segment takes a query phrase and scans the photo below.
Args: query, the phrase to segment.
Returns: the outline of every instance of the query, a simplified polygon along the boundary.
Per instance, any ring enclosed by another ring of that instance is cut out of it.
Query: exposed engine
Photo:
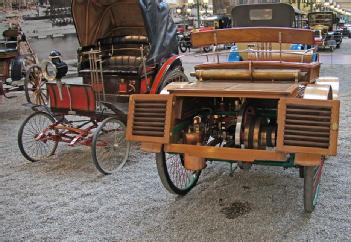
[[[199,114],[193,116],[191,124],[184,130],[184,143],[196,145],[217,146],[251,149],[269,149],[276,146],[277,123],[276,124],[277,108],[277,103],[273,101],[269,103],[254,99],[213,98],[210,105],[207,101],[202,103]],[[202,105],[207,102],[206,106]]]

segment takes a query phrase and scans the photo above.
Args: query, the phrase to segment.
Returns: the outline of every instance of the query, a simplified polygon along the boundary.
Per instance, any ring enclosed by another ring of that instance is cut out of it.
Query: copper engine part
[[[186,144],[199,145],[202,143],[202,128],[201,117],[196,115],[193,119],[193,124],[191,128],[190,126],[188,131],[185,135],[185,142]],[[195,157],[188,154],[184,154],[184,166],[186,169],[196,171],[204,169],[206,165],[205,159],[200,157]]]

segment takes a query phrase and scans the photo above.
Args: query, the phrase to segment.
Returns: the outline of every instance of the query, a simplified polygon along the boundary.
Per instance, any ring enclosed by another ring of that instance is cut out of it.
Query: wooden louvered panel
[[[280,100],[279,104],[278,121],[278,127],[277,148],[279,151],[299,153],[311,153],[325,155],[332,155],[336,154],[338,128],[339,122],[339,108],[340,102],[337,100],[309,100],[297,98],[285,98]]]
[[[159,143],[168,143],[170,138],[170,130],[173,96],[171,95],[164,95],[139,94],[131,96],[129,104],[129,109],[127,127],[127,140],[134,141],[148,142]]]

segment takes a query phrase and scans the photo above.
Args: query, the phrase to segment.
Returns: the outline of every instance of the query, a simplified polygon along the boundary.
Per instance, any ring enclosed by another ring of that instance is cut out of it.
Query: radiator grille
[[[329,148],[330,133],[331,119],[331,107],[311,106],[295,104],[287,104],[286,109],[286,113],[283,144],[289,146],[311,147],[318,148]]]
[[[166,111],[167,104],[167,100],[134,100],[134,112],[133,121],[132,134],[138,136],[161,137],[165,136]]]

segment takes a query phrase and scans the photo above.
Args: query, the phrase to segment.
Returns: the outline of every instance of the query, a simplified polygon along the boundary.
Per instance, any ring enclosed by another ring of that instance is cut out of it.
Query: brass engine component
[[[188,154],[184,154],[184,167],[188,170],[196,171],[204,169],[206,167],[206,163],[204,158],[192,156]]]
[[[201,117],[196,115],[193,119],[193,131],[189,128],[188,132],[185,135],[185,142],[188,144],[197,145],[201,145],[202,139],[201,121]],[[206,165],[205,158],[195,157],[188,154],[184,154],[184,165],[186,169],[195,171],[200,170],[202,170]]]
[[[320,85],[330,85],[332,89],[333,99],[333,100],[337,100],[339,96],[339,78],[337,77],[321,77],[316,80],[315,84]]]
[[[330,85],[326,85],[318,84],[320,85],[308,84],[305,89],[303,98],[306,99],[326,100],[330,100],[333,99],[333,94],[332,89]]]
[[[193,132],[189,132],[185,134],[185,138],[186,144],[190,144],[195,145],[199,143],[200,143],[201,139],[201,134],[199,133]]]

